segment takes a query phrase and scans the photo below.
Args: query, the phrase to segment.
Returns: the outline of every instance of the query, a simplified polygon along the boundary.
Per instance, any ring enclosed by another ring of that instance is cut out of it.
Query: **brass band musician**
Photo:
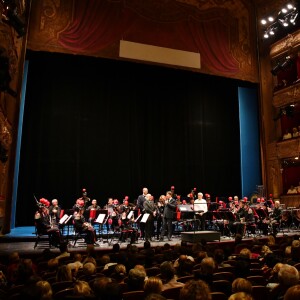
[[[97,204],[97,200],[93,198],[92,203],[90,206],[88,206],[86,211],[89,212],[89,222],[93,224],[93,223],[95,220],[97,216],[97,211],[98,211],[102,208]]]
[[[50,203],[47,199],[41,198],[39,202],[37,203],[38,205],[38,212],[37,210],[34,217],[35,219],[35,225],[37,230],[37,234],[41,235],[44,234],[49,234],[50,244],[56,247],[59,247],[61,238],[60,233],[58,226],[51,221],[51,217],[49,213],[49,209]]]
[[[53,199],[49,208],[49,215],[51,216],[51,220],[53,224],[58,225],[60,218],[61,213],[61,209],[58,204],[58,200],[57,199]]]
[[[74,223],[75,231],[79,232],[80,233],[84,233],[86,234],[85,241],[88,244],[93,244],[96,242],[96,238],[95,231],[91,223],[85,221],[85,219],[83,215],[83,209],[77,209],[74,213],[73,218],[74,216]]]
[[[282,210],[280,206],[280,203],[277,199],[274,204],[274,208],[272,213],[270,215],[271,224],[273,229],[274,234],[276,234],[280,225],[282,216]]]

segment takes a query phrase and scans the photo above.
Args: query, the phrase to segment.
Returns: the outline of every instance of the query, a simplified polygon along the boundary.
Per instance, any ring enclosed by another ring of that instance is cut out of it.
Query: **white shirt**
[[[208,211],[207,204],[206,200],[204,199],[196,199],[194,202],[194,211],[198,211],[202,210],[204,214],[205,213]]]

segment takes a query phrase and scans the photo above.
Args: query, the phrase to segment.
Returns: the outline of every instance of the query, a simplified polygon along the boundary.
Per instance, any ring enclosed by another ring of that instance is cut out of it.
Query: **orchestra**
[[[188,196],[183,198],[175,193],[175,189],[173,185],[166,195],[161,195],[157,200],[149,193],[147,188],[143,188],[143,192],[133,203],[129,203],[129,197],[125,196],[121,204],[117,199],[109,198],[102,209],[95,198],[91,201],[87,196],[86,189],[82,190],[82,197],[78,198],[71,209],[65,210],[58,204],[58,200],[54,199],[50,202],[43,198],[37,201],[38,209],[35,214],[35,223],[39,232],[49,234],[53,245],[58,246],[61,240],[61,225],[60,220],[69,220],[68,216],[64,215],[64,211],[71,211],[71,222],[74,226],[75,231],[86,234],[85,240],[87,244],[94,244],[97,240],[95,228],[100,211],[102,215],[101,228],[105,225],[108,232],[120,233],[120,241],[124,242],[129,237],[132,244],[140,238],[152,242],[154,235],[158,240],[163,241],[165,235],[171,241],[175,221],[182,231],[200,231],[213,229],[218,230],[225,236],[233,237],[237,234],[254,236],[259,233],[265,235],[278,233],[281,228],[288,228],[292,225],[297,229],[300,225],[300,209],[296,208],[283,209],[280,201],[266,200],[262,197],[257,199],[252,203],[245,197],[240,200],[237,196],[220,199],[216,198],[216,202],[212,202],[209,194],[198,193],[195,198],[196,188],[192,189]],[[149,215],[145,222],[140,222],[145,214]],[[129,236],[123,233],[130,232]]]

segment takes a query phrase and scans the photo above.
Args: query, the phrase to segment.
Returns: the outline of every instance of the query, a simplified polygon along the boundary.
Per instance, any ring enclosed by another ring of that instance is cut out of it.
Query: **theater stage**
[[[5,256],[14,251],[17,251],[21,254],[26,255],[39,255],[44,249],[49,248],[49,245],[47,239],[43,239],[34,249],[36,238],[34,226],[30,227],[19,227],[12,229],[10,234],[0,236],[0,255]],[[221,236],[219,232],[213,231],[206,231],[200,232],[178,232],[174,234],[171,241],[166,240],[160,241],[155,240],[151,242],[152,247],[163,246],[166,242],[173,246],[179,243],[183,240],[189,243],[193,243],[201,241],[201,239],[205,239],[209,243],[234,243],[234,238]],[[110,234],[104,234],[98,238],[95,248],[96,251],[100,251],[107,252],[111,251],[114,243],[120,243],[118,236],[113,237],[112,233]],[[65,240],[68,241],[69,251],[72,252],[85,251],[86,245],[82,239],[77,241],[74,247],[74,245],[72,236]],[[283,234],[294,235],[299,234],[299,230],[294,232],[279,233],[277,237],[282,237]],[[139,239],[135,244],[136,244],[138,248],[142,248],[144,243],[144,239]],[[120,245],[123,250],[130,242],[129,239]],[[254,237],[246,237],[242,240],[251,242]],[[266,236],[258,236],[257,238],[261,240],[266,240]],[[51,251],[59,253],[59,249],[52,247]]]

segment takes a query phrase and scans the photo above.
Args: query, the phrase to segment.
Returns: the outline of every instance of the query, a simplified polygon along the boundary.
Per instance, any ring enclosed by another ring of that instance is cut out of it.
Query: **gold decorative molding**
[[[239,65],[239,71],[234,74],[224,73],[203,68],[199,72],[254,82],[259,82],[258,74],[255,33],[255,27],[253,24],[254,9],[249,1],[243,0],[236,1],[216,0],[203,1],[195,0],[178,0],[174,1],[168,0],[164,1],[154,0],[149,1],[129,0],[105,0],[108,2],[123,3],[122,6],[129,8],[145,18],[153,20],[159,23],[160,19],[165,20],[180,19],[187,16],[201,20],[204,16],[208,15],[213,19],[217,17],[222,19],[224,23],[230,28],[229,44],[232,57],[236,60]],[[77,0],[41,0],[32,2],[27,48],[36,51],[41,51],[67,53],[75,53],[61,45],[58,41],[59,34],[64,31],[73,20],[76,6]],[[114,41],[105,48],[94,53],[86,49],[82,55],[119,59],[119,41]],[[239,14],[235,14],[238,10]]]
[[[292,157],[297,156],[299,155],[300,147],[300,138],[295,138],[297,139],[293,139],[287,140],[277,143],[277,156],[279,159]]]
[[[273,103],[274,107],[278,108],[300,101],[300,83],[297,83],[297,84],[287,87],[274,93],[273,99]]]
[[[270,55],[271,59],[274,59],[279,57],[283,55],[284,54],[288,54],[291,52],[295,52],[297,48],[300,48],[300,30],[296,32],[291,34],[288,34],[287,37],[277,42],[272,45],[270,51]]]

